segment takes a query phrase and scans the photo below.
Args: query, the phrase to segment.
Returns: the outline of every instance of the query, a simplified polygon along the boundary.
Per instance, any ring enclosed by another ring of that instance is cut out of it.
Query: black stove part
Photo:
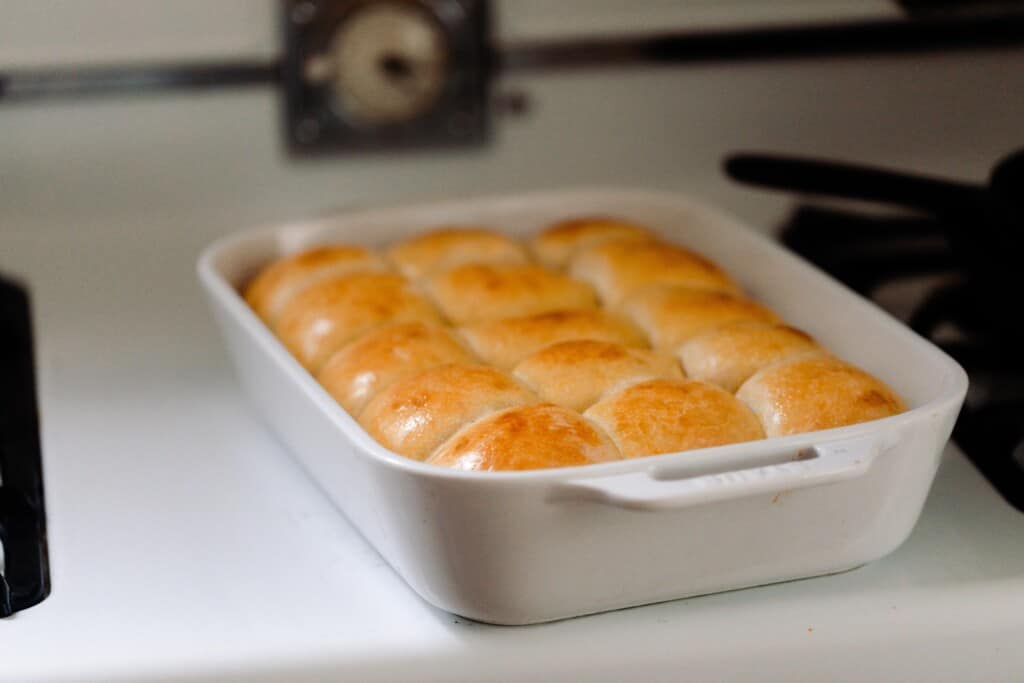
[[[982,473],[1009,503],[1024,512],[1024,462],[1019,458],[1024,449],[1024,398],[1012,401],[996,402],[974,409],[968,406],[961,413],[953,433],[953,437]]]
[[[729,157],[725,163],[726,173],[734,180],[763,187],[802,193],[869,201],[901,206],[937,215],[960,215],[981,210],[987,191],[982,186],[904,172],[898,172],[862,165],[825,160],[768,154],[742,153]]]
[[[971,279],[963,279],[934,288],[907,321],[909,326],[922,336],[936,340],[944,324],[952,324],[960,333],[987,346],[990,352],[1001,350],[1008,344],[1024,344],[1024,339],[1019,332],[1020,325],[1014,309],[1022,294],[1020,286],[1002,293],[994,293],[983,284]]]
[[[1024,2],[1002,2],[997,13],[987,7],[977,12],[939,13],[918,17],[792,26],[701,31],[672,31],[643,35],[608,36],[597,39],[558,39],[486,46],[483,64],[494,67],[491,73],[619,66],[806,58],[1019,47],[1024,44]],[[281,61],[265,62],[188,63],[0,72],[0,103],[45,98],[147,92],[158,90],[282,84]],[[279,4],[288,15],[297,9],[320,9],[342,4],[352,4],[352,0],[285,0]],[[474,0],[484,14],[488,13],[488,0]],[[373,4],[373,0],[361,0],[363,5]]]
[[[799,254],[811,255],[819,266],[862,295],[870,296],[882,285],[895,280],[928,275],[955,275],[960,267],[960,261],[946,238],[949,228],[941,220],[924,217],[862,215],[820,207],[802,206],[796,209],[782,229],[784,243]]]
[[[1024,319],[1014,308],[1024,297],[1024,280],[1020,279],[1018,262],[1024,246],[1024,151],[1011,155],[998,164],[985,187],[831,162],[762,155],[737,155],[726,161],[726,171],[735,178],[763,186],[844,198],[867,199],[916,209],[919,214],[889,216],[817,207],[798,207],[782,230],[781,239],[787,246],[866,296],[874,295],[880,285],[906,278],[941,276],[910,316],[907,324],[955,358],[969,374],[971,387],[953,435],[958,444],[1007,501],[1024,511],[1024,352]]]
[[[213,88],[262,86],[280,82],[279,64],[272,63],[226,63],[76,68],[16,71],[0,74],[0,101],[16,102],[59,97],[73,98],[183,90],[200,90]]]
[[[859,213],[820,206],[797,206],[790,221],[794,227],[788,236],[793,242],[810,246],[834,245],[841,244],[844,248],[860,251],[870,251],[896,244],[918,247],[946,247],[949,227],[932,217],[917,215],[887,215]]]
[[[897,2],[904,10],[913,15],[929,15],[976,14],[984,12],[1001,13],[1011,10],[1019,10],[1024,4],[1019,0],[897,0]]]
[[[0,375],[5,379],[0,385],[0,539],[4,552],[4,570],[0,577],[0,618],[40,603],[50,592],[45,514],[29,300],[25,289],[0,277]]]
[[[1001,298],[1021,290],[1019,256],[1024,246],[1024,150],[1011,154],[997,166],[987,186],[944,180],[844,163],[762,154],[741,154],[730,157],[725,164],[726,172],[735,179],[752,184],[847,199],[861,199],[917,209],[934,217],[970,284],[963,292],[969,308],[993,330],[1024,339],[1024,316],[1007,316]],[[892,270],[892,261],[879,260],[877,269]],[[871,277],[870,264],[861,262],[857,269]],[[901,257],[911,269],[913,255],[904,253]]]
[[[989,196],[986,205],[988,222],[994,226],[1000,249],[1016,256],[1024,245],[1024,148],[1001,161],[994,169],[989,181]]]
[[[612,37],[571,41],[532,42],[505,46],[494,56],[501,70],[554,70],[644,64],[669,64],[819,58],[823,57],[913,53],[1018,46],[1024,42],[1024,6],[1017,4],[996,15],[985,13],[979,16],[936,17],[781,27],[674,33],[628,37]]]

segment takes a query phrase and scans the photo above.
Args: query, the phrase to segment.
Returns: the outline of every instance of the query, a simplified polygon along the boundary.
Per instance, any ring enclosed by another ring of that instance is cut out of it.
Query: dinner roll
[[[337,245],[313,248],[278,260],[263,269],[247,286],[244,291],[245,300],[261,319],[270,324],[274,323],[289,300],[296,294],[309,286],[328,279],[356,272],[383,272],[389,269],[387,264],[379,254],[362,247]]]
[[[349,413],[358,416],[367,403],[380,391],[403,378],[432,367],[454,363],[474,363],[474,357],[459,344],[448,330],[422,321],[389,325],[368,333],[343,347],[331,356],[317,376],[318,381]]]
[[[833,357],[816,357],[776,363],[757,372],[740,387],[737,397],[748,405],[759,417],[769,438],[826,429],[878,419],[904,412],[907,408],[900,398],[885,384],[859,368]]]
[[[589,340],[577,340],[555,344],[544,348],[529,356],[517,365],[513,374],[536,392],[542,400],[581,412],[600,399],[603,394],[631,383],[654,379],[683,379],[679,364],[675,358],[643,349],[629,348],[617,343]]]
[[[434,307],[423,297],[413,292],[409,283],[399,275],[384,273],[360,273],[340,277],[310,286],[295,296],[282,311],[274,327],[279,338],[304,367],[315,373],[336,350],[362,333],[389,322],[419,321],[440,323],[441,319]]]
[[[647,229],[619,219],[603,217],[585,217],[558,222],[546,228],[532,240],[531,247],[538,260],[549,267],[559,269],[565,268],[571,256],[589,247],[608,242],[628,242],[635,243],[655,240],[655,236]]]
[[[423,460],[462,426],[498,410],[538,402],[535,395],[511,377],[492,368],[478,365],[444,365],[426,370],[396,382],[379,393],[367,406],[359,417],[359,421],[371,436],[388,449],[411,458]]]
[[[735,392],[744,381],[763,367],[773,363],[827,352],[808,335],[800,330],[783,325],[744,321],[724,325],[700,334],[684,342],[676,351],[689,378],[711,382],[731,392]]]
[[[489,416],[457,432],[429,459],[428,463],[460,470],[523,470],[583,465],[619,459],[615,448],[602,433],[576,412],[549,403],[510,408]]]
[[[409,278],[417,279],[433,272],[469,263],[524,263],[528,261],[528,255],[524,245],[493,230],[471,227],[447,227],[433,230],[400,242],[390,248],[387,252],[389,259]]]
[[[570,260],[569,271],[572,276],[590,283],[607,305],[615,305],[631,293],[654,284],[679,285],[699,289],[740,293],[740,288],[722,269],[701,255],[684,248],[661,242],[636,243],[624,242],[608,242],[582,251]]]
[[[671,352],[682,343],[701,333],[725,324],[744,320],[771,323],[782,322],[774,312],[750,300],[727,293],[673,286],[658,286],[645,289],[632,295],[623,302],[621,309],[631,320],[645,332],[654,348]]]
[[[485,322],[461,328],[461,333],[475,353],[486,362],[503,369],[511,369],[524,358],[546,346],[563,341],[586,339],[615,342],[628,346],[647,346],[643,334],[624,318],[601,310],[564,311]]]
[[[655,380],[629,386],[608,396],[588,409],[583,415],[601,426],[616,445],[624,458],[667,453],[761,439],[764,434],[756,416],[743,403],[719,387],[695,380]]]
[[[595,308],[597,304],[595,293],[588,285],[534,264],[468,264],[435,274],[427,281],[427,291],[447,318],[455,324],[464,324],[509,317],[529,315],[553,311]]]

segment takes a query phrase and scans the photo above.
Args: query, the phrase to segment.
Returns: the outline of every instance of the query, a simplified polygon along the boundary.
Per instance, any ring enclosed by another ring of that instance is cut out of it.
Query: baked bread
[[[469,364],[476,360],[454,337],[448,330],[438,326],[421,322],[388,325],[364,335],[335,352],[317,375],[317,380],[350,414],[358,416],[369,401],[379,392],[399,380],[435,366],[454,363]]]
[[[633,243],[653,241],[656,237],[645,228],[619,219],[604,217],[585,217],[558,222],[548,227],[531,240],[531,248],[538,260],[546,266],[555,269],[562,269],[566,267],[571,257],[584,249],[608,242],[626,242]]]
[[[559,467],[688,450],[835,427],[890,416],[906,409],[900,398],[876,378],[834,357],[803,332],[785,325],[772,310],[743,297],[737,284],[720,267],[690,250],[662,242],[641,226],[613,218],[584,217],[553,224],[532,239],[529,249],[514,239],[480,227],[441,228],[394,245],[383,256],[366,248],[340,245],[313,249],[273,262],[244,288],[245,299],[302,365],[381,445],[404,456],[462,470],[508,470]]]
[[[740,294],[740,288],[723,270],[706,258],[690,250],[663,242],[633,243],[612,241],[584,250],[570,259],[569,270],[571,275],[592,285],[606,305],[614,306],[632,293],[652,285],[675,285]]]
[[[713,383],[734,393],[746,379],[762,368],[773,363],[813,355],[828,354],[813,338],[798,329],[783,325],[744,321],[721,326],[693,337],[678,347],[677,354],[688,377]]]
[[[478,365],[444,365],[423,371],[399,381],[379,393],[367,406],[359,417],[359,421],[371,436],[388,449],[414,459],[423,460],[462,426],[498,410],[538,402],[535,395],[508,375],[492,368]]]
[[[632,383],[654,379],[683,379],[679,363],[675,358],[644,349],[629,348],[617,343],[589,340],[575,340],[548,346],[529,356],[516,366],[513,375],[532,389],[542,400],[581,412],[599,400],[604,394]]]
[[[600,310],[564,311],[529,316],[510,318],[467,326],[459,330],[475,354],[488,363],[502,369],[510,370],[526,357],[542,348],[558,342],[586,339],[615,342],[632,347],[647,346],[643,334],[628,321],[617,315]]]
[[[446,317],[456,325],[510,317],[529,315],[554,311],[595,308],[597,304],[595,293],[588,285],[534,264],[474,264],[461,265],[436,274],[427,279],[426,290]]]
[[[272,325],[290,299],[305,288],[322,281],[357,272],[386,272],[389,266],[380,255],[366,248],[355,246],[336,245],[313,248],[278,260],[263,269],[244,289],[244,299],[262,320]]]
[[[632,385],[608,396],[588,409],[583,415],[604,429],[618,448],[623,458],[630,458],[682,451],[760,439],[765,436],[756,416],[731,394],[716,386],[695,380],[655,380]]]
[[[461,470],[524,470],[582,465],[617,460],[619,456],[615,448],[601,432],[576,412],[549,403],[510,408],[494,414],[464,428],[453,436],[429,459],[429,463]]]
[[[387,252],[388,257],[406,277],[417,279],[438,271],[469,263],[515,264],[528,262],[528,254],[524,245],[500,233],[488,229],[473,227],[446,227],[432,230],[395,244]]]
[[[342,346],[359,335],[386,323],[416,321],[440,323],[442,318],[427,300],[413,291],[409,283],[399,275],[387,273],[358,273],[337,278],[312,285],[293,297],[281,313],[273,329],[279,338],[304,367],[316,374],[329,357]]]
[[[887,417],[906,411],[906,405],[889,387],[871,375],[852,365],[833,357],[818,357],[801,359],[773,364],[757,372],[740,387],[737,397],[748,405],[760,419],[769,438],[833,428]]]
[[[750,300],[727,293],[668,285],[650,287],[634,294],[623,302],[621,309],[632,321],[646,333],[653,348],[673,353],[677,346],[701,333],[728,323],[743,321],[753,321],[769,323],[781,323],[780,318],[772,311]]]

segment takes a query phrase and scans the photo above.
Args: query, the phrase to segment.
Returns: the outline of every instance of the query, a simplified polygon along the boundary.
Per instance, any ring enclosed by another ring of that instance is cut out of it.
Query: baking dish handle
[[[778,464],[679,478],[666,478],[651,470],[571,482],[560,488],[554,498],[558,500],[590,501],[633,510],[650,511],[668,510],[824,485],[859,477],[868,470],[881,449],[878,435],[871,435],[815,446],[799,451],[792,459]]]

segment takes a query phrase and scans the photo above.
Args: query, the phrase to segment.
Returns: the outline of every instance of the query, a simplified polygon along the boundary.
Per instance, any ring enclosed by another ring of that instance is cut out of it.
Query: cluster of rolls
[[[379,251],[352,245],[324,246],[284,258],[264,268],[245,288],[245,299],[295,357],[381,445],[406,457],[461,470],[516,470],[577,465],[674,452],[830,428],[890,416],[906,409],[898,396],[878,379],[830,354],[804,332],[785,325],[773,311],[743,296],[740,286],[720,267],[689,249],[661,241],[650,230],[621,220],[594,218],[559,222],[524,243],[487,228],[452,227],[433,230]]]

